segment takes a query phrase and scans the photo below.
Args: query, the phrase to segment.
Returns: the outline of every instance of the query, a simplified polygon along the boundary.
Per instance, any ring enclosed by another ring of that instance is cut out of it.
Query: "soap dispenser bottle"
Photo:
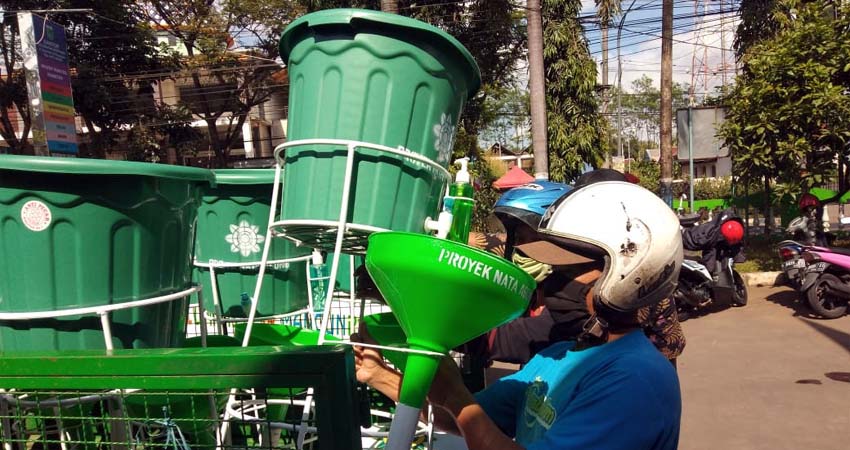
[[[470,180],[470,175],[468,170],[469,158],[465,157],[457,160],[454,162],[461,167],[456,174],[455,182],[449,187],[449,196],[452,201],[451,209],[452,217],[452,223],[448,235],[449,240],[466,244],[468,240],[471,224],[474,205],[474,190]]]

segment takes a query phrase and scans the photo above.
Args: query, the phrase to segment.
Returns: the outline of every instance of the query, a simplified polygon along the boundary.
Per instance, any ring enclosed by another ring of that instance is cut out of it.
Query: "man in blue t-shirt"
[[[674,289],[682,259],[682,244],[677,217],[657,196],[636,185],[622,182],[602,182],[568,192],[546,211],[538,231],[540,240],[517,246],[524,255],[553,266],[554,270],[573,279],[571,289],[586,302],[590,315],[577,342],[557,342],[538,354],[520,371],[495,383],[474,397],[465,387],[456,368],[447,357],[439,368],[427,399],[435,409],[434,421],[437,427],[463,436],[469,449],[588,449],[671,450],[677,448],[681,410],[679,386],[675,370],[642,333],[636,311],[668,297]],[[402,375],[385,365],[377,351],[355,346],[356,377],[397,401]]]

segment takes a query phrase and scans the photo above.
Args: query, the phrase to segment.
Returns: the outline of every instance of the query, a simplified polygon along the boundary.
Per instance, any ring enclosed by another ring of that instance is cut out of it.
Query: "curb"
[[[784,273],[780,271],[774,272],[760,272],[742,273],[741,275],[749,287],[776,286],[781,286],[784,281]]]

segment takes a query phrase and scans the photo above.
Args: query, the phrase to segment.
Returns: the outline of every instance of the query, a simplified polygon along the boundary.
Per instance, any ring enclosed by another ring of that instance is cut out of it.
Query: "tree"
[[[608,151],[605,121],[599,113],[599,102],[596,93],[596,66],[590,55],[581,25],[577,19],[582,4],[577,0],[545,0],[543,4],[544,12],[544,58],[546,77],[547,107],[550,177],[553,181],[567,181],[579,175],[586,162],[595,167],[601,166]]]
[[[632,147],[633,150],[644,150],[652,148],[658,148],[658,140],[660,121],[659,111],[661,106],[660,101],[660,91],[655,81],[646,75],[632,81],[630,91],[620,93],[623,118],[623,135],[624,139],[636,138],[639,147]],[[688,103],[688,90],[687,86],[674,82],[672,87],[673,103],[673,113],[676,109],[687,107]],[[613,95],[617,94],[616,87]]]
[[[757,44],[776,35],[782,29],[786,28],[793,20],[792,12],[795,0],[742,0],[740,7],[741,20],[736,30],[733,46],[737,59],[746,62],[746,55],[751,48]]]
[[[283,28],[303,11],[297,3],[285,0],[146,0],[137,2],[136,13],[146,21],[164,28],[178,40],[186,55],[179,62],[181,71],[187,75],[177,79],[181,95],[180,103],[206,123],[210,149],[215,153],[217,166],[224,166],[227,162],[231,147],[238,137],[251,109],[269,99],[275,86],[271,75],[281,68],[274,62],[278,56],[278,41]]]
[[[482,106],[480,119],[481,123],[480,139],[487,143],[496,143],[516,153],[523,151],[530,145],[530,107],[528,91],[517,86],[496,87],[486,86],[487,91]]]
[[[156,116],[157,111],[153,99],[153,83],[165,78],[174,64],[173,60],[160,53],[151,29],[146,24],[138,22],[132,12],[133,0],[72,0],[67,2],[67,7],[80,8],[90,8],[98,14],[60,14],[50,18],[65,26],[68,39],[69,60],[75,71],[72,81],[75,109],[82,118],[88,130],[88,145],[80,150],[82,156],[104,158],[116,140],[116,131],[137,124],[141,119]]]
[[[158,57],[154,38],[149,29],[138,24],[129,12],[132,2],[128,0],[64,0],[60,1],[27,1],[5,2],[5,7],[12,10],[74,8],[89,8],[97,13],[64,13],[42,14],[65,27],[68,46],[69,64],[72,70],[72,86],[75,108],[87,125],[90,142],[80,150],[83,156],[104,157],[116,129],[136,122],[139,117],[149,112],[143,108],[152,105],[151,95],[154,78],[150,76],[131,77],[126,75],[155,72],[163,68],[162,59]],[[0,51],[3,55],[4,69],[0,79],[0,133],[10,146],[13,153],[30,153],[32,149],[28,136],[31,124],[28,97],[23,73],[16,17],[11,13],[5,13],[0,28]],[[22,120],[21,139],[15,136],[9,110],[14,106]],[[94,151],[87,155],[85,149]]]
[[[732,155],[736,174],[745,180],[761,179],[768,193],[772,182],[802,184],[804,189],[820,184],[833,169],[836,155],[845,156],[847,142],[850,138],[850,98],[846,94],[850,86],[850,44],[845,37],[850,25],[850,5],[837,6],[834,16],[823,12],[832,4],[824,0],[811,1],[797,5],[797,18],[774,36],[756,44],[750,49],[747,59],[748,70],[736,80],[736,86],[727,98],[728,112],[720,133]]]
[[[17,1],[11,0],[3,2],[0,24],[0,53],[3,65],[0,71],[0,134],[10,148],[10,152],[14,154],[33,154],[33,148],[28,138],[31,127],[31,118],[24,71],[20,69],[22,59],[17,18],[15,13],[5,11],[13,11],[56,7],[55,2],[31,1]],[[18,120],[22,122],[19,130]]]

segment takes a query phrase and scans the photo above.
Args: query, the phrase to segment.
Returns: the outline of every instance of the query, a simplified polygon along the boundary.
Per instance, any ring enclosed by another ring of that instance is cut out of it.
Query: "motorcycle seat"
[[[846,256],[850,256],[850,249],[846,248],[836,247],[827,247],[830,252]]]
[[[686,227],[690,227],[695,225],[700,220],[701,216],[700,214],[690,214],[686,215],[679,216],[679,221],[681,226]]]

